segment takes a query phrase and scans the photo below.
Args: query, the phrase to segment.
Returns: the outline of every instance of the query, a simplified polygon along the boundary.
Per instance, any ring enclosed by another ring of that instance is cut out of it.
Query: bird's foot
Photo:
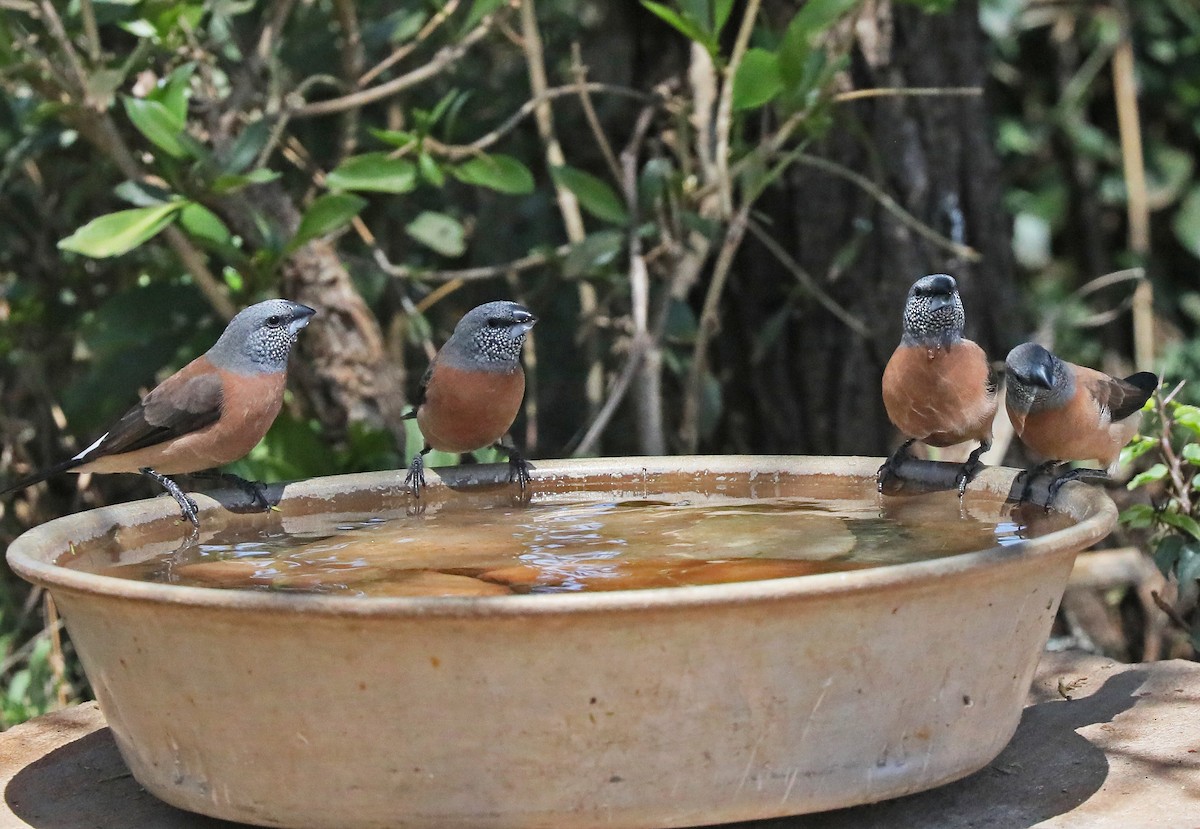
[[[884,484],[888,477],[896,474],[900,465],[909,455],[909,449],[916,439],[908,439],[897,448],[884,462],[878,469],[876,474],[877,492],[882,493]]]
[[[413,498],[420,498],[421,490],[426,486],[426,482],[424,474],[424,462],[422,454],[415,454],[408,469],[408,473],[404,480],[404,484],[409,490]]]
[[[173,480],[147,466],[138,470],[143,474],[153,479],[169,493],[179,506],[183,517],[190,522],[194,529],[199,529],[198,514],[198,506],[194,500],[187,496]]]
[[[246,479],[235,474],[221,471],[214,471],[210,472],[196,473],[192,476],[218,480],[231,485],[241,490],[251,498],[255,505],[263,511],[269,511],[272,506],[266,496],[266,486],[262,482]]]
[[[494,448],[506,453],[509,467],[509,483],[518,483],[523,494],[531,483],[532,478],[530,472],[532,466],[520,453],[515,447],[510,447],[500,443],[495,443]]]
[[[972,452],[960,468],[957,480],[959,499],[962,500],[965,495],[965,490],[968,484],[985,465],[979,458],[990,448],[990,442],[985,442]]]
[[[1018,473],[1013,482],[1014,486],[1023,483],[1017,503],[1025,503],[1030,499],[1035,481],[1041,475],[1047,472],[1059,464],[1059,460],[1049,460],[1029,468]]]
[[[1110,478],[1105,470],[1086,468],[1077,468],[1068,470],[1056,476],[1049,484],[1047,500],[1045,506],[1045,511],[1049,512],[1058,492],[1066,482],[1084,479],[1091,479],[1097,481],[1106,481]]]

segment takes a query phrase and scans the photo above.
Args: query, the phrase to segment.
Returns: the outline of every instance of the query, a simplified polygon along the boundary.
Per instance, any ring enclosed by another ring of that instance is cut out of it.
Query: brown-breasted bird
[[[937,448],[972,440],[981,442],[962,465],[957,479],[960,498],[966,486],[981,465],[979,458],[991,446],[993,418],[998,407],[995,378],[984,350],[964,336],[965,314],[954,277],[944,274],[932,274],[917,280],[908,291],[903,318],[903,336],[885,368],[882,384],[883,398],[888,417],[907,440],[886,460],[877,473],[877,485],[881,492],[885,478],[895,470],[913,443],[918,440]]]
[[[288,359],[299,332],[316,312],[307,306],[277,298],[252,305],[234,316],[212,348],[157,385],[100,437],[71,458],[7,487],[0,495],[19,490],[63,472],[140,473],[154,479],[174,497],[186,519],[198,527],[197,506],[168,476],[206,471],[242,458],[260,441],[276,417],[282,405]],[[266,506],[260,485],[231,475],[217,473],[223,478],[240,485]]]
[[[1021,498],[1027,500],[1035,475],[1065,461],[1097,460],[1105,470],[1083,469],[1071,470],[1055,477],[1050,483],[1048,505],[1065,482],[1080,477],[1106,477],[1114,471],[1122,450],[1136,433],[1140,423],[1142,407],[1158,387],[1159,378],[1151,372],[1139,372],[1123,379],[1063,360],[1036,343],[1027,342],[1012,349],[1006,359],[1006,407],[1016,435],[1031,449],[1048,460],[1022,473],[1027,478]]]
[[[512,301],[494,301],[476,307],[462,317],[451,336],[436,354],[422,378],[412,411],[404,417],[415,417],[425,442],[422,451],[413,457],[405,481],[414,497],[419,497],[421,487],[425,486],[423,455],[434,449],[462,454],[489,447],[500,449],[507,454],[510,467],[510,480],[517,480],[523,492],[530,480],[528,464],[516,449],[499,443],[515,419],[524,396],[525,378],[520,358],[526,334],[538,320],[528,309]]]

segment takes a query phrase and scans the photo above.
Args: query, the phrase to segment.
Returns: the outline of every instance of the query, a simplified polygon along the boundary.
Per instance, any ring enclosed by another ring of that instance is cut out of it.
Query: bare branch
[[[370,70],[363,74],[357,79],[355,86],[362,89],[375,78],[409,55],[435,31],[457,8],[460,0],[449,0],[421,29],[410,41],[398,47],[386,58]]]
[[[622,173],[610,143],[604,133],[586,88],[587,67],[583,66],[580,46],[577,41],[572,43],[571,51],[572,59],[571,69],[576,81],[576,87],[579,92],[579,97],[586,119],[614,180],[619,183],[622,179]]]
[[[377,265],[386,273],[399,279],[419,279],[424,281],[441,282],[461,281],[465,282],[485,280],[518,273],[540,267],[563,257],[569,252],[571,245],[565,244],[550,252],[533,253],[512,261],[495,265],[453,270],[426,270],[399,265],[390,262],[382,251],[377,248],[372,253]]]
[[[761,0],[748,0],[729,61],[724,71],[716,118],[717,143],[715,152],[718,192],[721,215],[727,218],[733,214],[733,180],[729,172],[730,136],[732,129],[732,95],[735,77],[747,48]]]
[[[982,87],[914,87],[900,88],[884,87],[880,88],[859,89],[835,94],[831,99],[836,103],[843,103],[857,100],[881,97],[980,97],[983,93]]]
[[[492,29],[497,15],[488,15],[459,42],[438,51],[427,63],[412,71],[377,86],[350,93],[341,97],[300,106],[292,110],[291,117],[304,118],[338,113],[353,108],[358,108],[390,97],[402,91],[418,85],[436,76],[459,60],[477,43],[484,39]]]

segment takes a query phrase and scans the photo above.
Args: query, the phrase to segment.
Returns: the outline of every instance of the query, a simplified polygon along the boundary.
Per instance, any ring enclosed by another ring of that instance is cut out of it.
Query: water
[[[1014,543],[1068,525],[1065,517],[973,494],[962,507],[953,491],[884,500],[862,487],[851,498],[741,497],[708,491],[618,499],[611,493],[574,492],[538,499],[527,505],[454,499],[430,503],[422,513],[262,519],[225,528],[183,547],[150,554],[150,547],[116,545],[63,557],[59,564],[124,578],[206,587],[365,596],[477,596],[651,588],[755,580],[844,571],[941,557]]]

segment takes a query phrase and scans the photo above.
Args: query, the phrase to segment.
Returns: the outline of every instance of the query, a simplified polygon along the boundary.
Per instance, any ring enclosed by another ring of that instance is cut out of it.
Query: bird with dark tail
[[[1160,378],[1149,372],[1139,372],[1123,379],[1063,360],[1036,343],[1028,342],[1015,347],[1006,358],[1006,408],[1016,435],[1032,450],[1048,460],[1021,474],[1026,478],[1020,500],[1028,500],[1035,476],[1067,461],[1097,460],[1104,469],[1072,469],[1055,476],[1049,486],[1048,507],[1063,484],[1081,477],[1105,478],[1114,471],[1121,452],[1139,429],[1142,408],[1158,387]]]
[[[277,298],[253,305],[235,315],[214,346],[158,385],[95,441],[73,457],[14,484],[0,492],[2,496],[64,472],[139,473],[153,478],[176,500],[185,519],[198,528],[197,506],[168,475],[188,474],[211,470],[244,457],[261,440],[281,409],[291,348],[315,311],[307,306]],[[222,473],[214,474],[245,489],[265,508],[267,504],[260,484]]]
[[[886,478],[897,470],[914,442],[919,441],[934,447],[944,447],[968,441],[979,441],[979,445],[962,465],[957,478],[959,497],[963,496],[967,484],[982,465],[979,457],[991,447],[993,419],[998,407],[996,384],[987,356],[980,346],[964,337],[965,313],[954,278],[943,273],[922,277],[911,286],[905,303],[902,340],[887,363],[882,380],[883,401],[890,420],[907,440],[878,468],[877,485],[881,492]]]
[[[512,301],[495,301],[478,306],[463,316],[448,339],[431,362],[421,381],[412,412],[404,416],[416,419],[424,440],[424,448],[413,457],[405,481],[414,497],[419,497],[421,488],[425,486],[424,455],[433,449],[462,454],[489,447],[497,448],[507,454],[510,467],[510,481],[517,481],[524,492],[530,480],[529,465],[515,448],[499,443],[514,421],[524,397],[525,378],[520,359],[527,332],[535,325],[536,317],[526,308]]]

